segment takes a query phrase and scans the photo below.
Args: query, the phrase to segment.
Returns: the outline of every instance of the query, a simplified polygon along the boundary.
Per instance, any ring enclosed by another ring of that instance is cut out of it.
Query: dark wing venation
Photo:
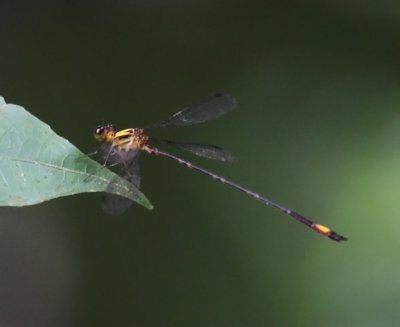
[[[181,142],[171,141],[166,140],[164,141],[160,141],[177,148],[182,149],[198,156],[214,160],[225,162],[231,162],[234,160],[234,156],[229,152],[218,146],[214,145],[185,142]]]
[[[204,122],[215,119],[233,110],[237,104],[235,98],[229,94],[225,93],[216,93],[196,103],[191,105],[176,113],[167,119],[148,126],[145,130],[170,126],[187,126]]]
[[[123,214],[132,205],[133,201],[127,198],[113,194],[109,193],[103,193],[101,199],[101,206],[104,211],[105,212],[110,215],[115,215],[115,216]]]
[[[128,155],[129,152],[116,151],[118,152],[116,153],[111,152],[109,155],[110,160],[116,162],[114,163],[123,165],[119,174],[131,183],[131,188],[128,193],[133,193],[140,188],[140,170],[138,156],[139,158],[139,152],[132,154],[133,158],[128,158],[128,161],[121,161],[121,155]],[[112,181],[111,181],[106,190],[102,196],[102,207],[105,212],[112,215],[119,215],[126,211],[132,204],[132,200],[128,199],[128,198],[112,194],[112,189],[116,186],[118,182],[118,178],[116,178]]]
[[[102,164],[106,166],[113,166],[121,164],[127,165],[128,164],[133,164],[130,162],[137,157],[140,151],[138,150],[122,151],[108,143],[102,143],[97,152],[99,156],[100,156],[102,160]]]
[[[137,188],[139,189],[140,187],[140,169],[138,157],[139,159],[139,151],[130,161],[122,163],[124,164],[124,165],[123,169],[120,174],[122,176],[130,182]]]

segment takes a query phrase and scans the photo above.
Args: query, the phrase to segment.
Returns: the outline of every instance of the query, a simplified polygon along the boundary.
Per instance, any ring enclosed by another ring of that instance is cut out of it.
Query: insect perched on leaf
[[[236,99],[227,93],[216,93],[199,102],[189,106],[171,116],[165,120],[155,123],[145,128],[130,128],[117,131],[112,124],[101,125],[96,128],[94,134],[96,139],[102,143],[100,150],[106,165],[122,165],[121,174],[131,182],[133,191],[140,188],[140,176],[138,158],[141,151],[152,155],[165,157],[173,160],[189,168],[197,171],[222,183],[242,192],[268,206],[275,208],[315,231],[337,242],[346,240],[346,238],[327,227],[312,221],[297,213],[253,191],[212,172],[177,156],[153,146],[154,142],[164,143],[190,152],[198,156],[221,161],[230,161],[234,158],[226,151],[215,145],[192,143],[187,142],[163,141],[151,138],[147,133],[153,129],[172,126],[187,126],[202,123],[219,117],[233,110],[236,106]],[[119,214],[126,210],[132,202],[128,199],[105,193],[103,200],[103,207],[108,213]]]

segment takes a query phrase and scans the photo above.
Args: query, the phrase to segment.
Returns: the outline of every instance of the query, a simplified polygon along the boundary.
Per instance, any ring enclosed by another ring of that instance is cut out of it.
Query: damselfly
[[[313,230],[335,241],[342,241],[347,239],[327,227],[306,218],[300,214],[285,207],[251,190],[199,166],[168,152],[166,152],[150,144],[161,140],[152,139],[147,133],[153,129],[172,126],[187,126],[202,123],[219,117],[233,110],[236,106],[236,99],[227,93],[216,93],[197,103],[187,107],[164,120],[151,125],[145,128],[130,128],[117,131],[112,124],[101,125],[96,128],[94,134],[97,140],[103,143],[102,154],[106,164],[122,164],[121,174],[132,183],[132,188],[140,188],[140,177],[138,161],[138,155],[142,151],[152,155],[166,157],[203,174],[244,193],[266,205],[274,208],[289,216]],[[231,161],[233,157],[223,149],[215,145],[169,141],[162,141],[173,146],[191,152],[195,155],[221,161]],[[104,205],[107,211],[114,213],[125,211],[130,204],[130,200],[106,193],[104,200]]]

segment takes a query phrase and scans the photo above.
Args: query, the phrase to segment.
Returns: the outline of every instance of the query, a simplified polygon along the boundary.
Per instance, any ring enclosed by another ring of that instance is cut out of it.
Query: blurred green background
[[[135,205],[121,217],[109,217],[101,211],[98,194],[87,194],[54,200],[34,207],[0,209],[0,326],[389,326],[398,325],[400,297],[400,235],[400,64],[400,4],[390,1],[210,1],[156,1],[39,1],[0,1],[0,93],[8,102],[20,104],[88,154],[98,147],[91,133],[99,123],[112,122],[119,128],[143,126],[163,118],[213,92],[223,90],[237,96],[239,107],[235,112],[210,123],[189,128],[162,130],[157,135],[175,139],[218,144],[233,152],[238,159],[231,165],[185,156],[202,165],[335,229],[351,239],[340,244],[327,240],[280,213],[169,160],[142,155],[142,189],[156,207],[152,212]]]

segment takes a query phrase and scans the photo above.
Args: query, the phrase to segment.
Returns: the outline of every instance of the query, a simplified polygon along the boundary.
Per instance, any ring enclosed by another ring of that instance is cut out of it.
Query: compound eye
[[[102,127],[97,127],[95,130],[95,134],[99,135],[103,133],[104,128]]]

